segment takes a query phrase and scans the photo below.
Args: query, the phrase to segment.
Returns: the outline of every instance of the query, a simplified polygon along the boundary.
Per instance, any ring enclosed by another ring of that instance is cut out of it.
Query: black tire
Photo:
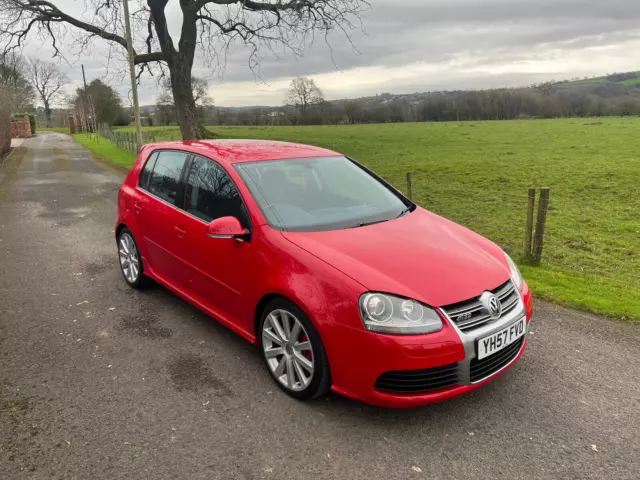
[[[144,266],[137,243],[133,234],[126,226],[119,232],[117,240],[118,257],[120,269],[124,279],[131,288],[138,289],[144,288],[148,283],[148,278],[144,273]],[[138,274],[134,281],[131,281],[127,276],[120,260],[120,254],[121,242],[125,234],[129,236],[134,246],[135,246],[138,270]]]
[[[312,322],[306,314],[292,302],[284,298],[276,298],[270,302],[265,308],[261,316],[260,320],[258,333],[259,337],[259,343],[265,365],[274,382],[286,393],[290,396],[299,400],[308,400],[326,395],[329,391],[331,384],[331,378],[329,365],[326,353],[321,338]],[[267,360],[263,343],[263,332],[266,320],[269,315],[276,310],[284,310],[289,312],[295,316],[301,323],[305,330],[312,348],[314,369],[313,375],[311,381],[307,387],[302,390],[292,390],[282,384],[274,374]]]

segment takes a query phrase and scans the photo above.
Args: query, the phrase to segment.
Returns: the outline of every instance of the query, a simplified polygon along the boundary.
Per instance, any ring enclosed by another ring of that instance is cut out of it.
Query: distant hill
[[[574,86],[600,84],[618,84],[630,86],[635,85],[640,85],[640,71],[635,72],[615,73],[604,76],[580,79],[576,79],[569,81],[558,82],[558,85],[563,86]]]

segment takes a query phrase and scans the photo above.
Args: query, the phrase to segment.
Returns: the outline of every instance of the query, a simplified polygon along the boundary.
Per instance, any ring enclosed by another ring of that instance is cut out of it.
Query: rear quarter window
[[[185,163],[189,155],[187,152],[171,150],[168,150],[159,152],[151,173],[148,186],[148,191],[159,198],[164,200],[170,204],[177,205],[180,187],[180,182]]]
[[[158,156],[158,152],[152,152],[152,153],[147,160],[140,174],[139,179],[138,185],[142,188],[148,191],[149,180],[154,167]]]

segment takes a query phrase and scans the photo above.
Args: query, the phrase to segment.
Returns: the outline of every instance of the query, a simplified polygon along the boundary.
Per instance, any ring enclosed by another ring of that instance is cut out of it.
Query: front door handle
[[[187,233],[183,226],[175,226],[174,228],[174,232],[179,236],[177,237],[183,238],[185,237]]]

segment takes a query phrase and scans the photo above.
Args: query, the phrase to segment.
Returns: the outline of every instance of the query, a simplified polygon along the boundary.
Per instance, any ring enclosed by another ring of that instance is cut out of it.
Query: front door
[[[251,243],[230,239],[214,239],[207,235],[207,225],[214,219],[229,216],[237,217],[245,229],[250,227],[249,216],[240,194],[232,180],[223,168],[213,161],[199,156],[194,156],[185,179],[186,189],[185,193],[183,221],[185,230],[184,245],[181,254],[191,272],[189,289],[211,308],[235,323],[242,322],[239,326],[250,332],[254,326],[247,324],[247,313],[249,307],[244,297],[251,282],[250,266],[252,262],[253,249]]]
[[[185,274],[184,267],[177,256],[178,243],[184,235],[180,228],[183,213],[179,210],[183,196],[183,187],[181,181],[185,164],[189,154],[181,151],[168,150],[159,152],[149,157],[149,176],[142,175],[134,208],[137,225],[142,234],[142,238],[147,256],[146,261],[156,275],[171,283],[183,283]]]

